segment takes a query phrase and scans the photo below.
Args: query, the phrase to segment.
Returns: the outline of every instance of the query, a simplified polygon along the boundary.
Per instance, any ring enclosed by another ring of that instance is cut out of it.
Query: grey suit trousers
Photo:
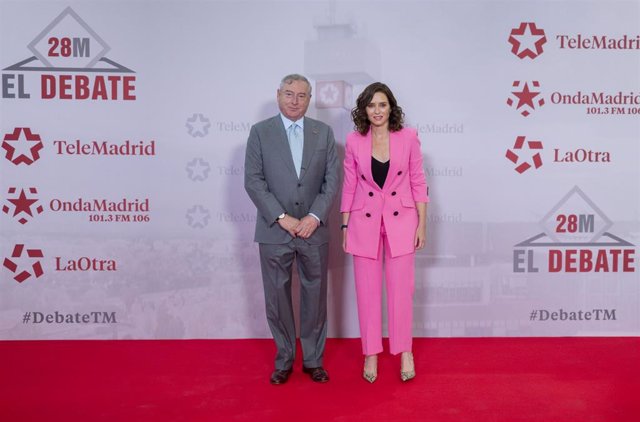
[[[310,368],[322,366],[322,362],[327,332],[327,277],[328,243],[317,245],[311,245],[301,238],[295,238],[285,244],[259,244],[261,266],[265,297],[267,320],[277,347],[275,369],[286,370],[292,367],[295,358],[296,336],[291,289],[291,279],[294,257],[296,262],[300,281],[300,336],[303,354],[303,366]]]

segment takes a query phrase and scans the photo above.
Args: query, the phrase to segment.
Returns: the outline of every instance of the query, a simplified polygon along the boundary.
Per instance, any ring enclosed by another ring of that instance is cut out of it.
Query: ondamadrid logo
[[[43,275],[42,265],[39,259],[44,257],[43,253],[41,249],[26,249],[24,244],[16,244],[10,257],[4,258],[3,266],[14,274],[13,279],[19,283],[23,282],[32,276],[38,278]],[[17,261],[24,256],[27,257],[28,264],[19,265],[16,261]]]
[[[545,103],[545,101],[541,94],[539,81],[519,81],[517,80],[513,82],[512,86],[515,90],[511,92],[512,95],[507,100],[507,104],[511,107],[515,107],[520,114],[525,117],[529,116],[537,108],[542,107]]]
[[[587,115],[594,115],[637,118],[640,113],[640,93],[633,91],[615,91],[611,92],[582,90],[571,92],[565,92],[555,91],[550,96],[551,103],[555,105],[584,107]]]
[[[36,187],[29,187],[26,192],[25,189],[20,189],[20,193],[16,196],[17,188],[11,186],[8,190],[8,194],[14,196],[7,198],[8,204],[2,207],[2,211],[12,217],[17,218],[19,223],[23,225],[29,221],[29,218],[33,218],[34,216],[43,212],[43,205],[36,205],[38,198],[28,195],[35,195],[38,193]]]
[[[28,49],[33,55],[3,69],[2,78],[2,99],[29,99],[35,97],[45,100],[57,99],[62,100],[136,100],[135,86],[136,78],[134,71],[106,57],[111,48],[71,7],[67,7],[28,44]]]
[[[31,165],[40,158],[39,153],[43,146],[40,135],[32,132],[30,128],[20,128],[16,127],[12,133],[5,134],[1,145],[5,152],[5,158],[16,165],[22,164]]]
[[[518,27],[511,30],[508,41],[512,46],[511,52],[521,59],[527,58],[534,59],[543,53],[543,46],[547,41],[546,35],[544,30],[536,27],[536,24],[532,22],[522,22]]]

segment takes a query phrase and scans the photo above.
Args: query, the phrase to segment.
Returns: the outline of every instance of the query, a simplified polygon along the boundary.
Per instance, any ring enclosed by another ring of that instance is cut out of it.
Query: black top
[[[385,182],[389,169],[390,159],[383,163],[379,161],[372,156],[371,163],[372,175],[374,180],[379,187],[382,188]]]

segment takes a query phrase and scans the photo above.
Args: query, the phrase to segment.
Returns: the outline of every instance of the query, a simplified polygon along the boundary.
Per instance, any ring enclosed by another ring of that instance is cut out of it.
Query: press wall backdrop
[[[419,132],[430,195],[427,247],[416,255],[415,336],[623,336],[640,334],[639,246],[640,242],[640,2],[636,1],[121,1],[0,1],[0,339],[268,338],[257,246],[252,240],[256,211],[243,189],[244,150],[251,125],[278,112],[275,101],[279,80],[288,73],[304,73],[312,82],[313,96],[308,115],[332,125],[342,159],[346,134],[353,129],[349,113],[359,92],[374,80],[389,84],[406,114],[406,124]],[[329,311],[330,337],[358,337],[352,259],[341,252],[337,200],[331,220]]]

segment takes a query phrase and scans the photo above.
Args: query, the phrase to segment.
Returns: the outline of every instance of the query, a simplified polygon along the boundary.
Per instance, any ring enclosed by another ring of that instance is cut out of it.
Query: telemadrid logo
[[[550,38],[555,39],[557,48],[561,50],[594,50],[635,51],[640,50],[640,34],[617,34],[613,36],[605,34],[590,34],[578,33],[573,35],[563,34],[558,34]],[[519,26],[511,29],[508,40],[511,45],[511,52],[521,59],[529,58],[534,59],[543,53],[543,47],[547,42],[546,32],[541,28],[538,28],[534,22],[521,22]]]
[[[534,59],[543,53],[543,47],[547,40],[544,29],[538,28],[534,22],[522,22],[518,27],[511,30],[508,42],[512,45],[511,52],[519,58],[523,59],[527,58]]]
[[[5,134],[1,146],[5,151],[5,158],[16,165],[24,164],[31,165],[40,158],[39,153],[43,146],[40,135],[32,132],[30,128],[20,128],[16,127],[12,133]]]
[[[111,48],[71,7],[67,7],[28,44],[28,48],[33,55],[2,70],[2,99],[29,99],[36,95],[43,100],[57,99],[62,100],[116,101],[123,100],[127,101],[136,100],[135,86],[136,78],[134,71],[106,57]],[[37,81],[32,79],[33,75],[38,74]]]

